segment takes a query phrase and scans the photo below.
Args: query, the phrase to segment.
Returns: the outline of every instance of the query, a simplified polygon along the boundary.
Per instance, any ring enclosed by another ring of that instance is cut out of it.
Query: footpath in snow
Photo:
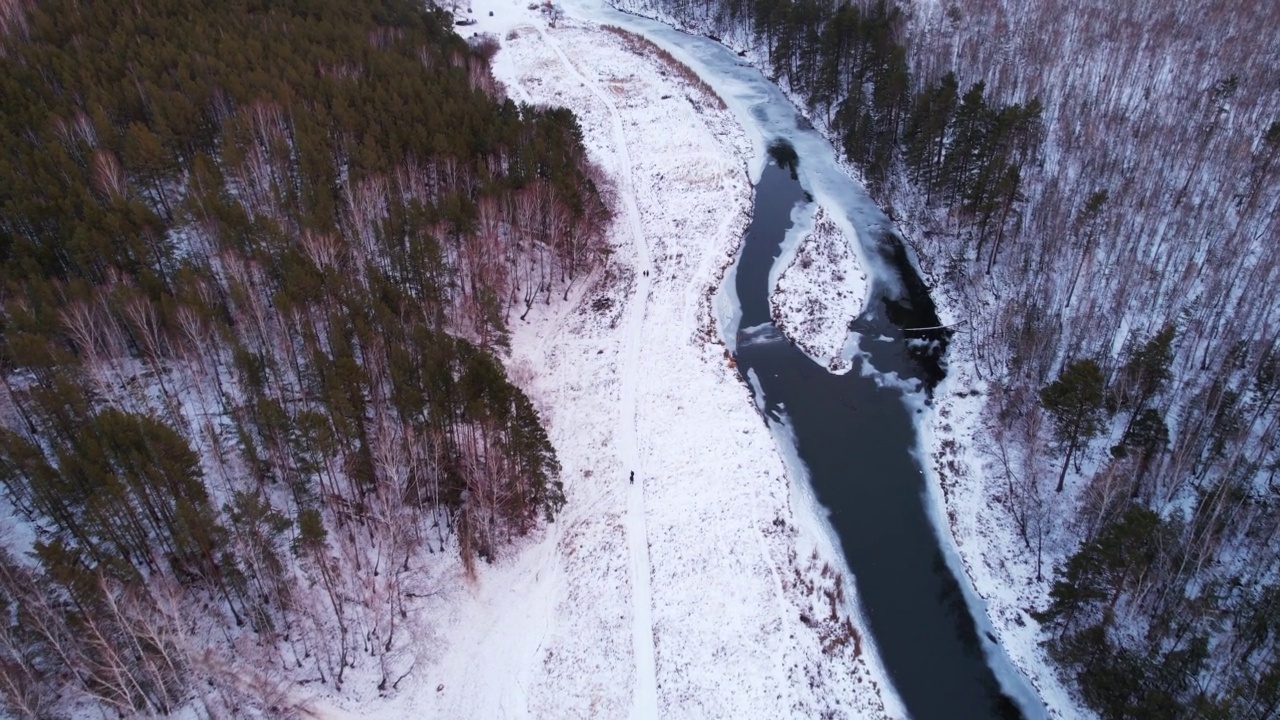
[[[510,372],[536,403],[559,455],[568,503],[556,523],[479,569],[476,581],[448,577],[426,602],[426,622],[438,629],[417,639],[413,676],[393,696],[333,702],[313,714],[325,717],[573,718],[734,717],[738,718],[897,717],[902,714],[855,612],[856,603],[812,506],[799,501],[777,446],[719,340],[710,303],[750,221],[752,140],[717,99],[643,44],[570,15],[550,27],[540,13],[512,0],[475,0],[470,11],[478,23],[461,31],[493,34],[501,42],[494,73],[516,101],[569,107],[578,115],[591,159],[611,178],[615,220],[610,239],[614,251],[603,269],[577,284],[567,300],[536,305],[527,323],[514,318]]]

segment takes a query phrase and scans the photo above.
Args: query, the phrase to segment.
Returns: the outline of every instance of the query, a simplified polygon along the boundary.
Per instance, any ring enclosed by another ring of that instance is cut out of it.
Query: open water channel
[[[853,324],[862,354],[848,375],[832,375],[785,339],[771,322],[768,309],[769,277],[796,203],[807,202],[804,191],[788,171],[771,162],[758,181],[754,218],[737,265],[736,288],[743,309],[737,344],[738,367],[752,382],[772,423],[788,423],[817,498],[825,506],[857,586],[865,620],[901,700],[916,719],[1024,718],[1023,710],[1005,692],[988,662],[989,652],[1005,664],[998,647],[981,633],[929,516],[923,478],[915,453],[918,444],[913,417],[931,386],[939,379],[946,338],[939,332],[902,330],[939,325],[930,300],[892,239],[886,237],[879,248],[907,279],[897,283],[876,283],[868,309]],[[918,388],[907,403],[906,386]],[[887,291],[896,284],[903,293]]]

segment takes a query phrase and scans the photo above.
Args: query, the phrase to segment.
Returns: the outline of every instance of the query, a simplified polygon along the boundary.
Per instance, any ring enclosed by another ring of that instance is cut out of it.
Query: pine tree
[[[1084,265],[1093,257],[1093,251],[1094,243],[1097,237],[1097,227],[1101,211],[1110,196],[1106,190],[1099,190],[1090,195],[1075,224],[1083,235],[1080,252],[1080,258],[1073,273],[1068,289],[1064,306],[1069,307],[1073,298],[1077,282]]]
[[[1053,419],[1055,439],[1066,446],[1063,465],[1055,491],[1063,491],[1066,474],[1072,458],[1082,444],[1087,444],[1102,428],[1105,394],[1105,383],[1100,367],[1093,359],[1083,359],[1070,362],[1056,381],[1042,389],[1040,395],[1041,404]]]
[[[1110,612],[1126,588],[1139,582],[1157,560],[1171,540],[1172,528],[1151,510],[1136,505],[1129,508],[1119,520],[1105,528],[1095,539],[1079,548],[1058,571],[1050,593],[1051,604],[1046,610],[1037,614],[1038,621],[1057,624],[1062,631],[1073,627],[1083,614],[1087,623],[1101,622],[1105,625],[1110,622]]]

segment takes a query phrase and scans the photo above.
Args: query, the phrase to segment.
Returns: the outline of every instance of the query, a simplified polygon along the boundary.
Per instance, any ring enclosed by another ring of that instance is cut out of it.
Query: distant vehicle
[[[472,25],[477,24],[477,20],[473,18],[460,18],[455,21],[456,26],[468,26]]]

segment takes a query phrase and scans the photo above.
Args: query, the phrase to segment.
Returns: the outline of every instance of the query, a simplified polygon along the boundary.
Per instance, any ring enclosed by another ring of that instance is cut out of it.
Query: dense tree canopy
[[[533,406],[495,358],[510,312],[550,298],[598,262],[607,215],[584,157],[577,121],[569,111],[519,106],[501,95],[487,71],[493,47],[457,38],[449,15],[406,0],[353,3],[330,0],[111,3],[55,0],[23,5],[0,54],[0,413],[0,482],[36,532],[37,570],[12,569],[0,589],[7,606],[0,656],[5,702],[18,715],[36,715],[17,688],[34,688],[54,698],[62,687],[121,711],[167,711],[190,698],[191,663],[208,663],[199,645],[136,640],[147,632],[184,633],[201,603],[227,624],[259,633],[277,666],[295,666],[336,684],[363,653],[391,674],[407,582],[424,554],[452,546],[469,566],[556,513],[563,503],[555,455]],[[124,642],[135,652],[104,657],[105,646]],[[58,631],[94,623],[94,633]],[[137,624],[152,615],[163,627]]]

